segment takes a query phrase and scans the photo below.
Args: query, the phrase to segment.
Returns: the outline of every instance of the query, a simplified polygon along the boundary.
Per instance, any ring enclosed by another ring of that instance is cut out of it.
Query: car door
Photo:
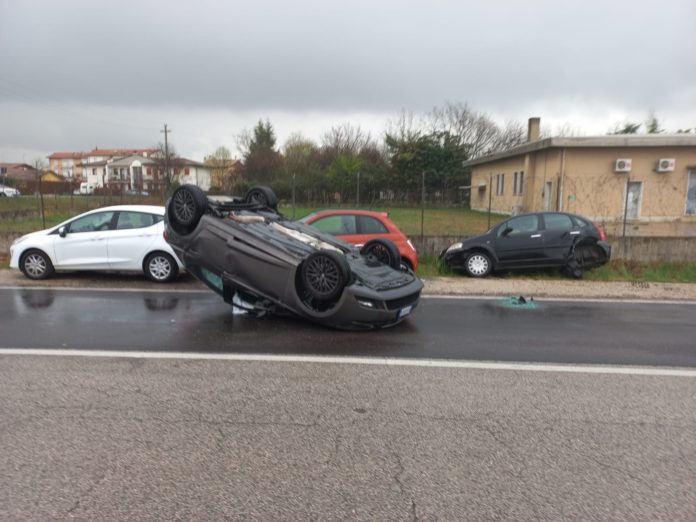
[[[162,216],[149,213],[132,211],[120,211],[117,216],[115,229],[111,234],[107,242],[109,265],[112,270],[142,270],[142,259],[151,246],[162,233],[162,225],[158,225],[162,220]]]
[[[541,263],[544,257],[544,241],[542,232],[540,227],[541,223],[538,214],[528,214],[512,218],[502,224],[496,229],[495,248],[500,267],[518,267],[531,266]]]
[[[361,246],[373,239],[378,238],[388,239],[398,245],[399,239],[395,234],[391,233],[385,225],[375,217],[366,215],[357,215],[357,229],[358,235],[354,244]]]
[[[56,261],[56,267],[67,269],[78,269],[99,270],[108,269],[107,238],[112,231],[115,212],[111,211],[93,213],[80,217],[65,225],[65,236],[57,235],[54,244],[54,250]]]
[[[548,264],[556,265],[560,265],[564,264],[571,250],[573,244],[581,233],[580,229],[573,222],[571,218],[567,214],[557,213],[546,213],[542,215],[543,223],[543,230],[545,254],[545,259]]]

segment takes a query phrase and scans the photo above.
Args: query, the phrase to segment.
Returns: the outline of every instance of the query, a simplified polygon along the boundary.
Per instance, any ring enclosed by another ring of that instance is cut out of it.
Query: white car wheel
[[[155,282],[162,283],[167,282],[175,278],[178,273],[178,267],[174,259],[169,255],[165,253],[153,253],[145,260],[145,275],[151,280]]]
[[[52,274],[54,270],[51,262],[47,255],[40,251],[36,250],[32,250],[23,255],[21,260],[20,267],[25,276],[31,279],[37,280],[46,278]]]

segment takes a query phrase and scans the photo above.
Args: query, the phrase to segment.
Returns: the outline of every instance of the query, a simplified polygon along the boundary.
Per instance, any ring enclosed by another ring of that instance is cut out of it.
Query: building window
[[[496,175],[496,195],[503,195],[504,193],[504,174],[501,173]]]
[[[513,195],[520,195],[523,193],[524,183],[524,171],[514,172],[513,187]]]
[[[687,192],[686,207],[686,215],[696,215],[696,170],[689,170],[689,179]]]
[[[185,176],[189,176],[189,168],[185,168],[184,171]]]

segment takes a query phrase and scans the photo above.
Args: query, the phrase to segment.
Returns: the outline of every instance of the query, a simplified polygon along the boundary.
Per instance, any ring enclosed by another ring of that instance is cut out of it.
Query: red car
[[[345,241],[360,247],[371,239],[382,238],[391,240],[397,247],[401,255],[402,261],[415,271],[418,265],[418,259],[416,249],[412,243],[389,218],[387,212],[377,212],[357,210],[328,210],[313,213],[301,219],[303,223],[312,225],[322,232],[336,236]]]

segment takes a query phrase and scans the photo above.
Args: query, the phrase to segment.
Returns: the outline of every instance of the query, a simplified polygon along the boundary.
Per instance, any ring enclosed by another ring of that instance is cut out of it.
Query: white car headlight
[[[448,247],[446,252],[450,252],[456,250],[461,249],[463,245],[461,242],[457,242]]]
[[[24,235],[14,240],[11,246],[15,246],[24,241],[29,237],[26,235]]]

